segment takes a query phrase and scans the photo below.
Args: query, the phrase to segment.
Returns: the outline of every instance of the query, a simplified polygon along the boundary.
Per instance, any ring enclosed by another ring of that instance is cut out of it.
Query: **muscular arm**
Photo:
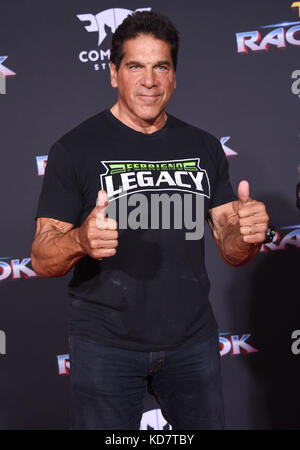
[[[31,258],[33,268],[38,275],[45,277],[56,277],[65,275],[74,265],[78,260],[87,255],[93,258],[98,259],[115,255],[118,242],[117,224],[113,219],[105,218],[105,208],[107,205],[107,201],[102,201],[101,206],[96,206],[89,215],[81,226],[77,228],[72,224],[49,218],[38,218],[36,232],[32,247]]]
[[[44,277],[48,277],[63,276],[72,268],[75,263],[85,255],[84,251],[79,243],[77,235],[78,230],[75,230],[73,225],[68,223],[48,218],[38,218],[37,223],[36,234],[33,242],[31,256],[32,266],[37,274]]]

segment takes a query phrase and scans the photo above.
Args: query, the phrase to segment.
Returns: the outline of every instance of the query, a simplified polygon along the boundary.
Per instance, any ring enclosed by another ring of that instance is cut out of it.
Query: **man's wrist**
[[[70,232],[70,236],[72,240],[75,245],[74,248],[74,252],[76,256],[85,256],[86,254],[86,252],[82,244],[80,237],[80,227],[76,228],[73,228]]]
[[[276,234],[276,229],[270,224],[269,223],[265,238],[265,242],[264,240],[263,244],[267,244],[272,242]]]

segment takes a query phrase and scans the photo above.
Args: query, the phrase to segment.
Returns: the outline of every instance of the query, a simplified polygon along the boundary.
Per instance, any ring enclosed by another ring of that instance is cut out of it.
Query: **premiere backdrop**
[[[206,231],[206,259],[212,287],[210,297],[219,324],[227,429],[300,429],[300,309],[299,286],[300,222],[296,202],[297,168],[300,162],[300,2],[287,0],[219,0],[215,1],[147,0],[68,0],[38,1],[2,0],[0,19],[0,142],[1,154],[0,177],[1,196],[0,259],[0,429],[68,429],[69,368],[67,335],[69,310],[66,289],[70,274],[64,278],[42,279],[33,272],[30,260],[31,246],[35,230],[35,215],[48,153],[53,142],[82,121],[113,104],[116,94],[109,82],[109,51],[112,32],[128,13],[139,8],[147,8],[163,13],[171,18],[181,35],[176,91],[168,109],[170,113],[218,136],[229,159],[232,185],[236,191],[241,179],[249,180],[251,196],[266,203],[271,221],[277,228],[276,241],[263,247],[255,260],[241,268],[228,267],[220,258],[207,228]],[[141,428],[168,429],[155,399],[146,397]]]

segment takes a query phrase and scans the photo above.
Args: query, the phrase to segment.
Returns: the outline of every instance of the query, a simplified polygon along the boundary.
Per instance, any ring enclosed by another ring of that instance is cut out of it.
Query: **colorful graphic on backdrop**
[[[0,56],[0,94],[6,94],[6,79],[7,77],[11,77],[16,75],[16,73],[9,69],[5,66],[2,64],[7,58],[7,56]]]
[[[300,225],[295,225],[289,226],[280,227],[279,230],[283,230],[285,231],[277,231],[272,243],[268,244],[263,244],[260,251],[265,252],[281,250],[286,250],[292,247],[296,248],[300,248]],[[292,230],[287,232],[285,230]]]
[[[260,26],[261,32],[257,30],[253,31],[242,32],[236,33],[237,53],[247,53],[250,51],[254,52],[261,51],[268,51],[270,45],[279,48],[285,48],[290,45],[296,46],[300,46],[299,31],[300,33],[300,21],[294,21],[288,22],[284,21],[276,24]],[[299,8],[300,2],[293,2],[291,7],[295,9],[300,18]],[[265,35],[265,29],[268,30],[271,29],[271,31],[267,31]],[[264,33],[264,38],[261,33]]]
[[[95,15],[90,13],[82,14],[78,14],[77,17],[84,25],[85,30],[92,33],[97,33],[98,35],[97,43],[99,48],[87,50],[82,50],[79,54],[79,60],[83,63],[92,63],[94,70],[99,71],[100,69],[105,70],[108,66],[110,58],[110,40],[105,40],[108,36],[108,30],[112,35],[120,24],[121,24],[126,17],[134,12],[133,10],[122,8],[111,8],[100,12]],[[134,11],[150,11],[152,7],[148,8],[138,8]]]
[[[11,257],[0,257],[0,282],[9,278],[15,280],[23,278],[28,279],[26,278],[36,277],[37,275],[32,269],[28,267],[29,263],[31,262],[31,258],[15,259],[11,259]]]
[[[48,156],[49,155],[44,155],[42,156],[36,156],[36,161],[38,173],[39,176],[44,176],[47,162]]]
[[[237,155],[238,153],[226,145],[225,146],[226,142],[230,139],[230,136],[226,136],[228,137],[221,137],[220,140],[221,143],[226,156],[228,157],[232,157]]]

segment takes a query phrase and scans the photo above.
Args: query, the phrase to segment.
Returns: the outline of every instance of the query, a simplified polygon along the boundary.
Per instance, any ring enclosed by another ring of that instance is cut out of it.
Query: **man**
[[[186,238],[184,227],[178,226],[178,214],[169,227],[159,226],[152,208],[159,195],[163,194],[162,208],[164,213],[169,195],[176,195],[183,205],[184,216],[197,214],[197,223],[207,218],[222,259],[234,266],[242,265],[254,257],[265,239],[268,223],[268,216],[264,205],[250,198],[248,182],[244,181],[239,184],[237,200],[229,182],[227,161],[219,141],[209,134],[185,123],[166,113],[166,106],[176,86],[175,74],[179,35],[169,20],[154,12],[137,12],[125,19],[113,36],[111,55],[111,85],[118,90],[118,101],[113,107],[84,122],[59,140],[50,151],[37,216],[37,229],[32,250],[32,264],[38,275],[48,277],[62,276],[74,267],[74,273],[68,289],[72,302],[70,340],[72,429],[138,429],[143,409],[143,400],[146,388],[157,398],[164,416],[175,429],[223,429],[224,420],[217,327],[208,298],[209,284],[204,263],[204,239]],[[127,207],[135,206],[141,192],[139,202],[149,207],[148,226],[139,227],[136,211]],[[120,210],[118,220],[105,216],[108,203]],[[119,226],[132,213],[136,219],[132,226]],[[125,210],[121,203],[124,199],[128,201]]]

